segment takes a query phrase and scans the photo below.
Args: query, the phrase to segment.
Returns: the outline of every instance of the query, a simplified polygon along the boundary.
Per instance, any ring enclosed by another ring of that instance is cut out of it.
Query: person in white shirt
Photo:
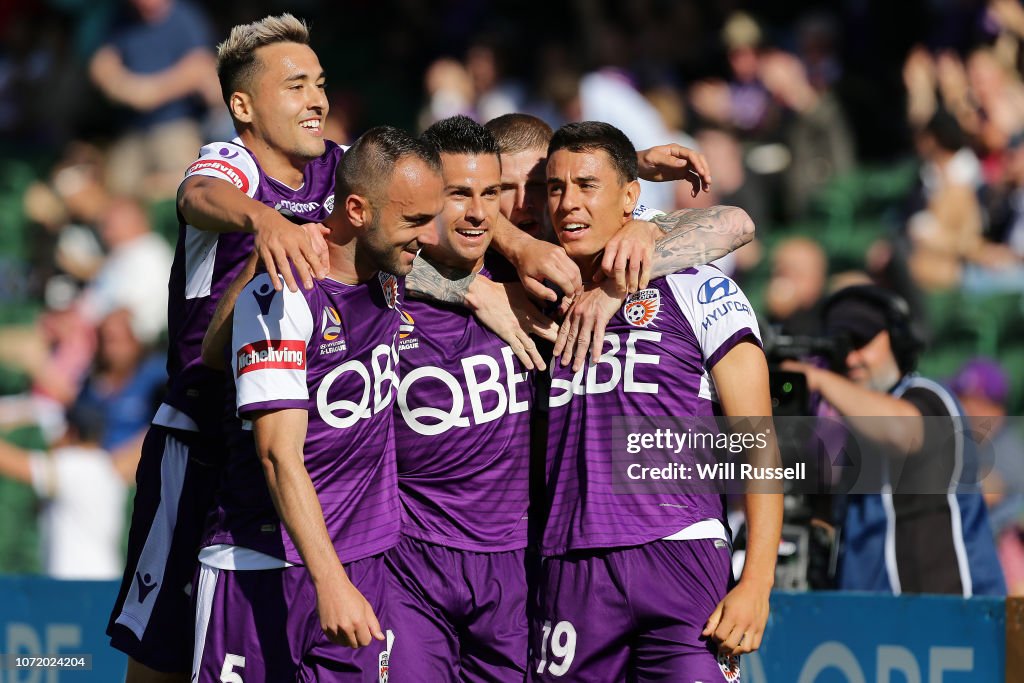
[[[139,455],[128,450],[113,456],[98,445],[104,423],[98,413],[76,403],[68,410],[68,429],[50,451],[34,451],[20,448],[0,439],[0,475],[31,485],[43,503],[40,518],[42,564],[45,575],[59,579],[115,579],[120,577],[123,567],[121,544],[124,529],[128,482],[132,480]]]

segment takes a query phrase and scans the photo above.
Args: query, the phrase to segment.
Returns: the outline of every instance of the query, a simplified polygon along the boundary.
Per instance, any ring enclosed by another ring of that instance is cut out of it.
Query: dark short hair
[[[484,127],[475,121],[464,115],[457,115],[437,121],[423,132],[421,138],[427,143],[435,147],[440,154],[494,155],[498,156],[500,152],[499,146],[493,135]]]
[[[548,159],[561,148],[576,153],[602,150],[607,153],[623,182],[628,183],[638,178],[638,166],[635,147],[624,133],[608,123],[593,121],[565,124],[555,132],[548,147]]]
[[[72,431],[77,441],[87,443],[98,443],[103,439],[106,429],[106,417],[101,405],[83,393],[68,408],[65,413],[65,418],[68,430]]]
[[[497,117],[487,122],[484,127],[492,133],[499,146],[501,154],[513,154],[532,149],[546,149],[552,139],[553,133],[551,126],[541,119],[532,115],[519,113],[512,113]]]
[[[956,152],[967,144],[967,139],[960,125],[955,117],[940,106],[925,126],[925,132],[931,135],[939,146],[948,151]]]
[[[355,194],[369,198],[372,204],[380,197],[380,193],[387,185],[397,164],[403,160],[410,157],[421,160],[436,173],[441,172],[441,162],[436,148],[400,129],[389,126],[379,126],[364,132],[344,154],[336,172],[335,195],[340,199]]]

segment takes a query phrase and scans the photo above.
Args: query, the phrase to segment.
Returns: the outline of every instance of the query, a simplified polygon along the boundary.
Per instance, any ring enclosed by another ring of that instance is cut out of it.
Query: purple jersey
[[[648,288],[629,296],[607,326],[602,355],[596,365],[589,362],[577,374],[553,361],[550,393],[547,462],[548,517],[542,541],[542,554],[549,556],[580,549],[634,546],[666,537],[704,519],[724,519],[721,498],[714,494],[626,494],[613,491],[612,454],[613,420],[620,416],[712,416],[718,411],[710,369],[736,344],[749,337],[759,341],[756,318],[746,298],[733,281],[711,266],[701,266],[652,281]]]
[[[328,531],[341,561],[348,562],[380,553],[397,543],[400,521],[397,493],[392,401],[397,388],[397,342],[401,317],[396,307],[400,294],[400,278],[382,272],[364,284],[348,285],[329,279],[316,282],[312,290],[275,292],[268,274],[258,275],[240,294],[234,312],[232,347],[238,414],[243,419],[257,411],[288,409],[308,410],[308,426],[303,450],[305,467],[316,490]],[[226,544],[245,547],[294,563],[303,562],[274,508],[250,432],[238,428],[229,432],[229,458],[205,545]]]
[[[168,392],[154,422],[166,427],[215,433],[220,429],[224,399],[224,383],[222,375],[202,365],[200,356],[202,340],[220,298],[252,252],[254,239],[250,233],[205,231],[186,224],[179,216],[179,234],[169,285],[169,317]],[[236,139],[232,142],[215,142],[202,147],[198,160],[187,169],[185,177],[204,175],[230,182],[250,197],[277,210],[297,223],[321,222],[333,211],[335,171],[344,150],[328,140],[325,153],[305,166],[303,184],[296,190],[265,174],[252,154]]]
[[[521,549],[526,546],[526,517],[529,499],[529,421],[533,387],[530,373],[526,372],[510,348],[465,309],[418,301],[407,301],[403,311],[404,323],[399,343],[401,378],[396,411],[396,431],[403,534],[440,545],[477,552],[496,552]]]

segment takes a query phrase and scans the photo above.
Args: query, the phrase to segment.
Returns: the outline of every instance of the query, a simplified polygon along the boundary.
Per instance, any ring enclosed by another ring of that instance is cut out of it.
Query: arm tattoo
[[[409,295],[418,298],[464,306],[465,297],[476,274],[466,270],[448,266],[417,256],[414,261],[412,270],[406,277],[406,290]]]
[[[716,206],[706,209],[683,209],[670,214],[656,216],[652,221],[666,234],[656,242],[651,277],[660,277],[694,266],[708,263],[729,253],[749,242],[753,236],[753,225],[746,213],[736,207]]]
[[[667,234],[673,233],[680,229],[693,228],[703,225],[713,225],[719,222],[723,214],[737,210],[729,206],[715,206],[705,209],[682,209],[666,214],[659,214],[650,220],[663,232]]]

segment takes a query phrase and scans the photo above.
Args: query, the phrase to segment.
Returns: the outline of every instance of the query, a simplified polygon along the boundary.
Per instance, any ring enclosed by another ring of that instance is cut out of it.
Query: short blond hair
[[[484,126],[497,140],[501,154],[512,154],[535,149],[546,150],[553,135],[553,129],[540,118],[531,115],[519,113],[512,113],[497,117],[487,122]]]
[[[289,13],[278,16],[269,16],[258,21],[233,27],[227,39],[217,46],[217,71],[224,100],[227,105],[232,94],[238,91],[247,91],[258,69],[258,62],[255,52],[262,47],[278,43],[288,42],[309,45],[309,29],[306,23]]]

